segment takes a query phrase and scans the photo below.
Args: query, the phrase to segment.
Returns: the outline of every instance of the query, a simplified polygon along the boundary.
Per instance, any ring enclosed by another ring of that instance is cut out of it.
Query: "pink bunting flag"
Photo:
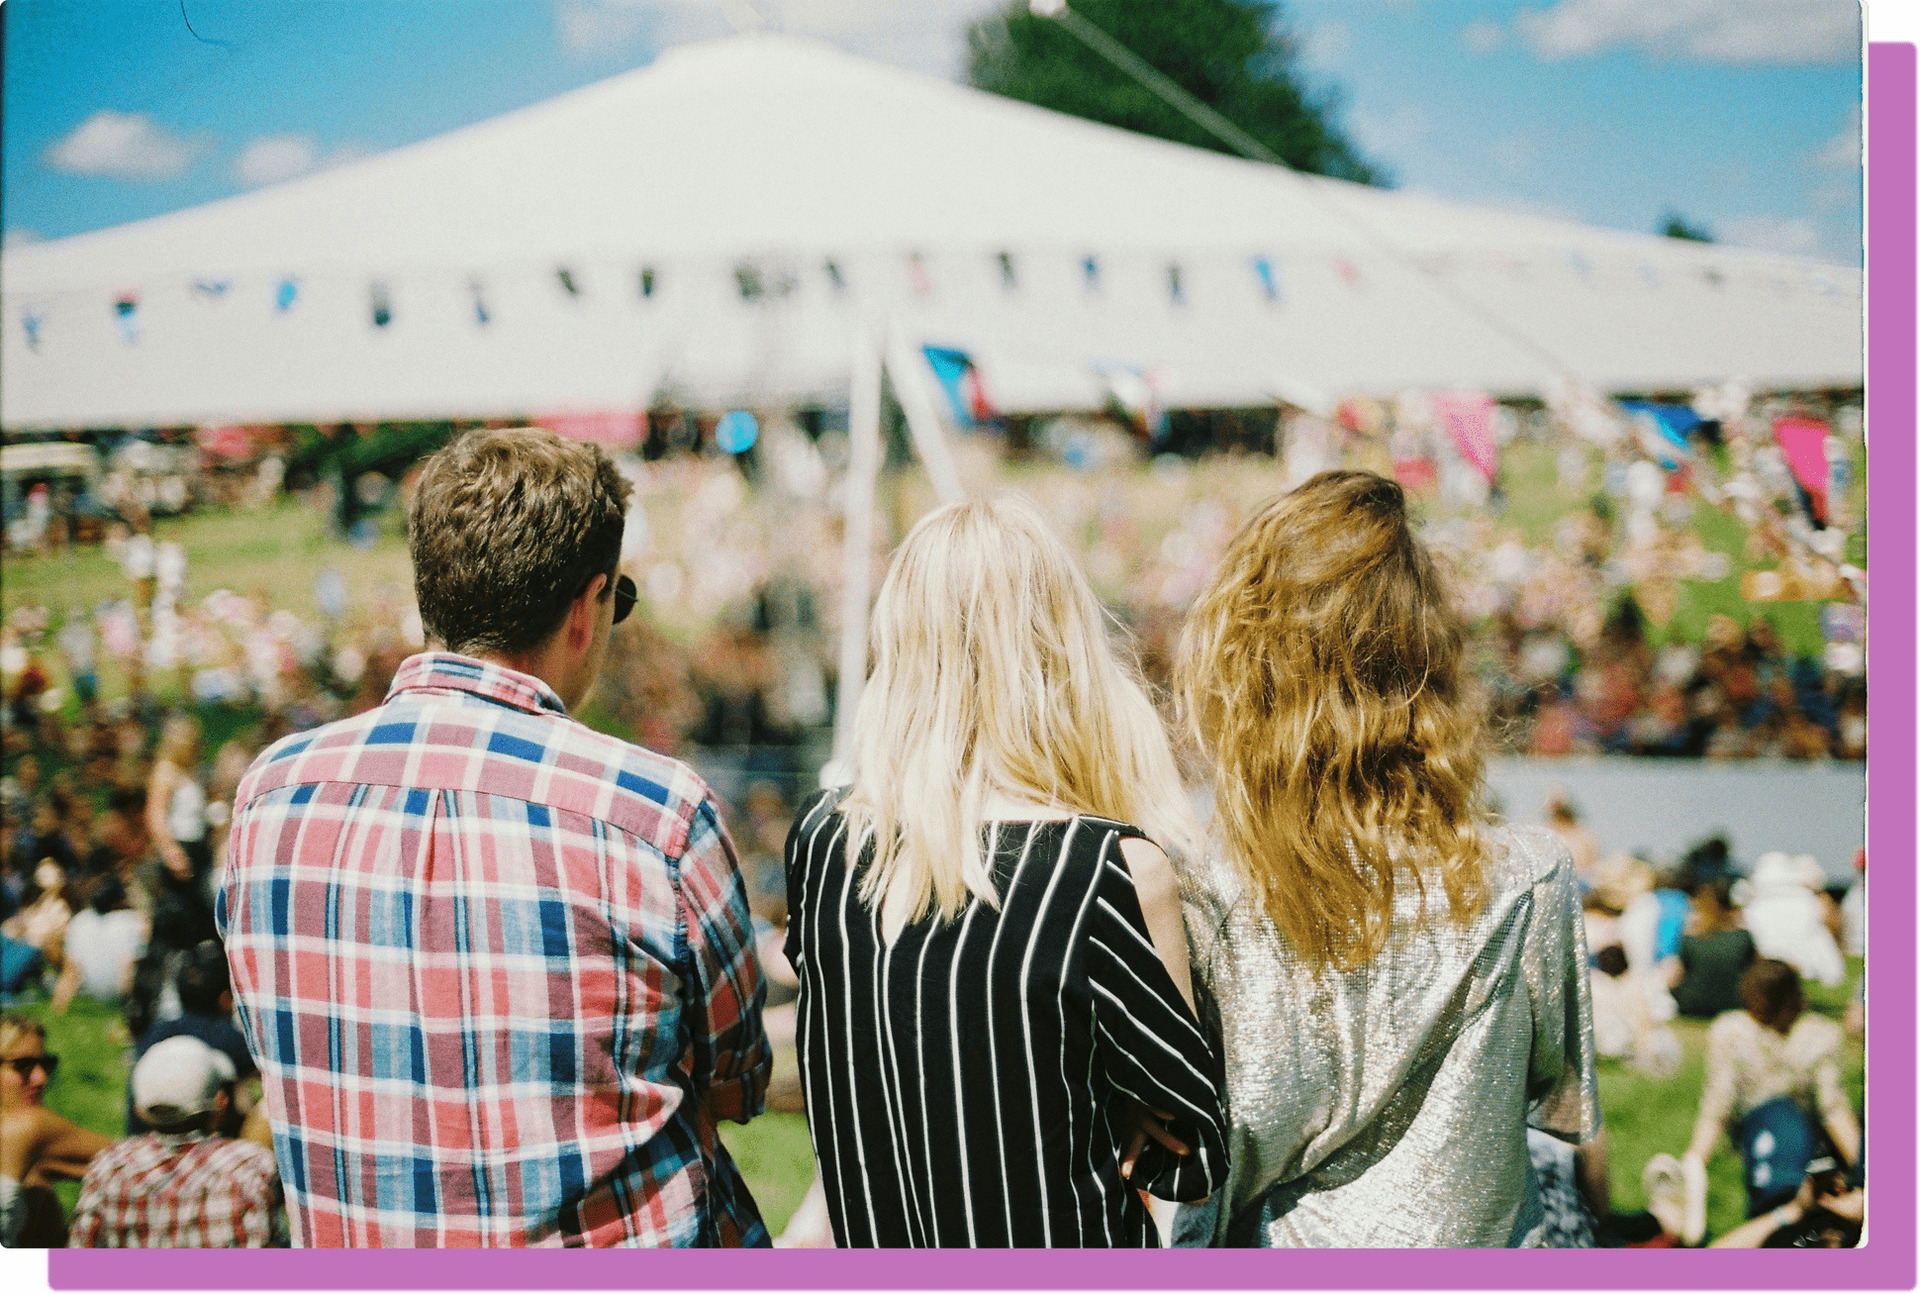
[[[1438,477],[1436,468],[1432,460],[1424,457],[1404,457],[1393,460],[1393,475],[1400,484],[1410,491],[1422,493],[1432,490],[1437,485]]]
[[[1497,473],[1497,445],[1495,433],[1495,402],[1487,394],[1468,392],[1436,392],[1431,398],[1434,411],[1464,458],[1483,474],[1491,484]]]
[[[1827,519],[1830,471],[1825,449],[1828,427],[1824,422],[1811,418],[1790,416],[1776,419],[1773,429],[1776,442],[1794,475],[1812,498],[1815,516],[1823,525]]]
[[[565,437],[611,446],[629,446],[644,438],[647,431],[646,411],[642,409],[610,407],[576,407],[545,410],[534,415],[533,424]]]
[[[194,432],[194,441],[197,447],[211,457],[228,460],[246,459],[251,454],[253,443],[251,429],[244,425],[218,424],[201,426]]]

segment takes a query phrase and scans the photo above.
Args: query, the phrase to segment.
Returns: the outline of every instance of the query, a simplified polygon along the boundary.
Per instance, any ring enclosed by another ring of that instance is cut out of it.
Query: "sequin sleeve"
[[[1523,846],[1542,860],[1533,889],[1534,913],[1522,961],[1535,1022],[1528,1082],[1528,1124],[1572,1142],[1585,1142],[1598,1134],[1601,1125],[1592,1014],[1591,985],[1584,923],[1571,857],[1563,844],[1534,831]]]

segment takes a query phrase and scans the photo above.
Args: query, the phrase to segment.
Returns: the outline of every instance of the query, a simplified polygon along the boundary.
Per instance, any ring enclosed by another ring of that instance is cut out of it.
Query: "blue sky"
[[[994,6],[984,0],[187,0],[6,0],[1,223],[10,242],[61,236],[165,212],[430,136],[649,62],[662,49],[761,20],[932,75],[960,76],[965,21]],[[1292,0],[1282,8],[1314,83],[1341,91],[1343,124],[1406,188],[1645,231],[1673,208],[1726,241],[1858,262],[1860,229],[1858,10],[1850,0]]]

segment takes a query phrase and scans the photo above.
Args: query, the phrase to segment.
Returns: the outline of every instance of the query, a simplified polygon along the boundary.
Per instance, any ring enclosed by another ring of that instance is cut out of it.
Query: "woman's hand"
[[[1147,1106],[1122,1092],[1117,1098],[1122,1124],[1132,1126],[1120,1164],[1121,1177],[1130,1180],[1137,1160],[1150,1139],[1177,1155],[1185,1156],[1191,1153],[1191,1148],[1171,1133],[1165,1125],[1174,1118],[1171,1114]]]
[[[159,846],[162,862],[168,872],[178,879],[184,881],[190,881],[193,877],[193,869],[191,861],[179,843],[169,838],[163,837]]]

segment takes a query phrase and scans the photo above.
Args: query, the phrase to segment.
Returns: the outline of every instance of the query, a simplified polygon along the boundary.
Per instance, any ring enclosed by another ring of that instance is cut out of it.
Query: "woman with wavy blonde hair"
[[[1461,632],[1439,570],[1411,526],[1401,486],[1372,472],[1324,472],[1266,507],[1236,537],[1188,615],[1174,671],[1179,704],[1212,777],[1215,812],[1208,862],[1188,876],[1186,917],[1195,962],[1219,1009],[1231,1117],[1229,1186],[1209,1211],[1182,1210],[1181,1241],[1278,1246],[1500,1245],[1529,1242],[1539,1221],[1525,1133],[1529,1125],[1581,1142],[1599,1130],[1586,954],[1576,880],[1565,848],[1549,831],[1489,825],[1482,806],[1482,719],[1463,678]]]
[[[801,980],[797,1042],[809,1123],[836,1242],[843,1245],[1152,1245],[1158,1240],[1136,1186],[1168,1200],[1203,1198],[1225,1177],[1216,1059],[1194,1015],[1176,883],[1166,852],[1184,852],[1196,835],[1164,729],[1138,678],[1116,658],[1103,611],[1066,549],[1029,502],[1005,498],[945,506],[918,522],[895,555],[872,612],[872,668],[856,717],[852,786],[805,802],[787,842],[788,956]]]

